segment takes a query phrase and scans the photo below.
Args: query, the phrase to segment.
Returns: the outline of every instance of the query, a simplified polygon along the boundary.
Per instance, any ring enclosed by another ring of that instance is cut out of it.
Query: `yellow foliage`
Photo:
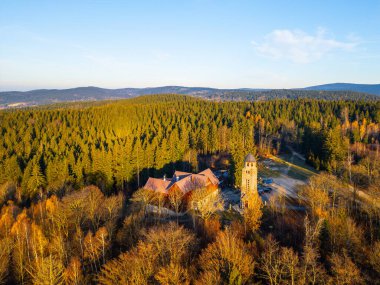
[[[26,209],[24,209],[17,217],[17,218],[11,229],[11,233],[12,235],[16,235],[18,234],[24,236],[26,236],[28,232],[28,230],[30,226],[30,220],[28,216],[27,217]]]
[[[247,197],[248,201],[248,205],[249,206],[244,209],[244,216],[245,222],[251,231],[255,231],[259,229],[261,223],[262,211],[263,204],[261,199],[258,194],[254,193],[256,194],[252,194]]]
[[[209,245],[200,255],[199,262],[201,268],[203,272],[209,272],[209,274],[203,278],[210,278],[214,280],[219,279],[215,276],[224,276],[226,282],[236,282],[240,279],[243,284],[254,274],[255,263],[253,257],[249,254],[247,246],[244,244],[243,240],[239,239],[229,228],[218,235],[215,242]]]
[[[187,270],[178,264],[170,263],[168,266],[164,267],[163,266],[155,276],[155,279],[162,285],[174,285],[181,284],[186,285],[190,284],[189,277]]]
[[[80,259],[77,257],[72,257],[68,266],[64,272],[64,276],[65,282],[66,284],[75,285],[80,285],[84,283],[84,277],[82,271]]]
[[[7,206],[3,206],[0,213],[0,237],[5,237],[9,235],[10,233],[11,228],[15,220],[14,217],[15,208],[17,208],[12,204],[11,204]]]
[[[52,196],[48,199],[46,201],[46,206],[45,204],[46,210],[49,214],[53,214],[56,210],[58,206],[58,198],[54,195]]]

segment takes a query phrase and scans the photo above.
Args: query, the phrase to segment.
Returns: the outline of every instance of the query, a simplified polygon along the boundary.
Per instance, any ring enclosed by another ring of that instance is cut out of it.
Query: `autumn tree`
[[[0,239],[0,284],[6,284],[9,276],[10,268],[10,261],[13,244],[12,239],[10,238],[3,238],[5,239]]]
[[[97,276],[97,280],[99,284],[109,285],[118,284],[129,284],[134,285],[147,284],[149,278],[155,273],[156,267],[155,268],[157,255],[150,245],[139,244],[137,247],[125,253],[120,254],[119,257],[111,260],[104,265]]]
[[[371,265],[375,271],[379,274],[380,274],[380,241],[377,241],[371,248],[369,254],[369,260]]]
[[[349,185],[339,180],[337,177],[327,173],[320,173],[322,174],[311,176],[306,186],[301,187],[299,194],[301,200],[307,205],[308,205],[313,218],[318,217],[326,218],[328,214],[333,214],[336,209],[345,207],[345,202],[347,206],[347,204],[351,198],[351,196],[347,194],[351,192],[346,190],[350,189]],[[339,201],[340,205],[337,205]]]
[[[30,242],[30,220],[27,215],[26,210],[18,215],[16,220],[11,229],[11,234],[14,240],[14,246],[12,252],[12,264],[15,275],[15,279],[20,283],[23,284],[27,281],[29,276],[27,270],[32,258],[29,250],[28,246]]]
[[[335,253],[334,252],[330,259],[332,272],[333,276],[333,280],[334,284],[341,285],[351,285],[364,284],[364,281],[360,273],[360,271],[347,254],[345,251],[342,256]]]
[[[152,190],[141,188],[134,192],[134,193],[131,200],[136,203],[140,205],[144,212],[145,215],[146,213],[146,209],[148,205],[152,203],[155,199],[155,192]]]
[[[320,235],[323,223],[323,219],[319,219],[315,222],[311,221],[307,215],[304,221],[305,234],[301,264],[299,284],[325,284],[329,280],[327,276],[326,272],[324,268],[319,262],[320,254],[319,250],[320,244]]]
[[[194,234],[182,227],[175,224],[171,222],[170,224],[154,227],[148,231],[143,234],[143,239],[144,243],[152,245],[158,256],[161,264],[166,265],[170,264],[170,262],[175,263],[182,263],[188,258],[191,251],[196,249],[196,243]]]
[[[201,269],[201,276],[198,283],[208,283],[212,281],[222,280],[223,283],[236,284],[246,284],[253,275],[255,266],[254,258],[249,253],[248,248],[243,241],[236,236],[230,229],[228,229],[218,234],[216,241],[203,250],[199,258],[199,265]]]
[[[173,223],[155,227],[143,233],[143,237],[137,246],[127,252],[123,253],[117,258],[106,263],[98,275],[98,280],[100,284],[146,284],[150,278],[154,278],[163,284],[168,284],[164,282],[172,282],[176,278],[179,280],[188,280],[186,268],[190,264],[191,251],[196,247],[195,236],[187,230]]]
[[[245,194],[249,196],[248,197],[244,197],[248,202],[248,206],[244,208],[244,214],[243,212],[244,220],[246,225],[250,231],[256,231],[259,229],[261,222],[263,204],[260,196],[256,193]]]
[[[170,263],[168,266],[164,267],[163,266],[155,276],[155,279],[162,285],[175,285],[179,284],[188,285],[190,284],[190,278],[187,269],[176,263]]]
[[[105,227],[101,227],[94,235],[90,230],[87,234],[84,239],[84,258],[89,261],[91,266],[94,271],[98,270],[100,264],[105,262],[105,256],[109,246],[109,235]]]
[[[64,279],[66,284],[80,285],[85,283],[85,279],[83,275],[82,268],[82,266],[79,258],[77,257],[72,257],[69,264],[65,270],[63,276],[64,274]]]
[[[264,249],[261,258],[260,267],[263,272],[263,278],[268,281],[270,285],[289,284],[301,284],[300,275],[301,270],[299,257],[297,253],[295,253],[293,249],[279,246],[272,236],[269,236],[266,240]]]
[[[33,268],[30,272],[31,278],[33,284],[40,284],[44,285],[57,284],[64,284],[63,273],[64,268],[61,262],[53,257],[54,256],[49,255],[49,256],[37,259]]]
[[[170,203],[174,209],[177,215],[180,211],[181,207],[183,203],[183,198],[184,194],[183,193],[180,189],[176,188],[169,190],[168,198]]]
[[[218,188],[217,190],[213,189],[200,188],[192,191],[190,200],[189,201],[190,209],[192,209],[200,218],[204,220],[208,220],[214,213],[223,209],[223,204],[224,202],[220,194]]]

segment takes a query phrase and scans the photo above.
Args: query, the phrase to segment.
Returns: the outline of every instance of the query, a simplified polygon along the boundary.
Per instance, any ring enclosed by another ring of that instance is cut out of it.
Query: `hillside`
[[[332,83],[330,84],[326,84],[322,85],[312,86],[304,88],[306,90],[313,90],[334,91],[348,91],[346,90],[357,92],[361,92],[376,95],[380,95],[380,84],[364,84],[342,83]]]
[[[326,91],[308,90],[286,89],[275,89],[271,90],[254,90],[250,91],[244,90],[236,90],[225,92],[221,92],[201,95],[201,97],[218,100],[223,100],[241,101],[245,100],[254,101],[264,101],[278,99],[306,99],[329,100],[351,100],[355,101],[360,100],[380,100],[378,96],[369,94],[350,91]]]
[[[161,94],[177,94],[188,95],[215,100],[231,100],[235,101],[248,100],[253,101],[262,100],[285,99],[297,99],[304,98],[334,100],[380,100],[377,96],[362,92],[359,87],[354,91],[346,91],[342,89],[336,91],[328,90],[282,89],[264,90],[266,89],[223,89],[196,87],[168,86],[163,87],[143,88],[132,88],[110,89],[95,87],[82,87],[67,89],[44,89],[27,91],[23,92],[19,91],[14,91],[0,92],[0,108],[8,108],[41,105],[61,102],[74,101],[92,101],[116,99],[130,98],[142,95]],[[324,86],[317,86],[314,88],[321,88]]]

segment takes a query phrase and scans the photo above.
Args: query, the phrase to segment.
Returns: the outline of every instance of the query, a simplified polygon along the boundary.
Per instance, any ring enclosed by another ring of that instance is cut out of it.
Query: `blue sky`
[[[343,1],[338,0],[324,1],[243,1],[237,0],[215,1],[211,0],[167,1],[163,0],[117,1],[98,0],[88,1],[34,1],[0,0],[0,90],[25,90],[41,88],[65,88],[81,86],[95,86],[112,88],[160,86],[167,85],[202,86],[225,88],[288,88],[335,82],[380,83],[380,1]]]

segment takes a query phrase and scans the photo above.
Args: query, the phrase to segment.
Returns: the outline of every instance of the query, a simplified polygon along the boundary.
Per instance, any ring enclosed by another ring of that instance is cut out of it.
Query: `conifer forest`
[[[165,95],[147,95],[125,100],[90,102],[72,102],[29,108],[0,110],[0,284],[296,284],[380,284],[380,100],[366,100],[276,99],[264,101],[217,101],[182,95],[169,94]],[[289,168],[296,164],[295,155],[302,158],[302,165],[310,174],[302,184],[294,186],[293,207],[287,206],[288,198],[281,195],[272,195],[270,199],[253,198],[254,207],[240,211],[231,205],[226,191],[238,195],[245,156],[250,152],[257,158],[259,178],[286,179],[264,163],[278,159],[288,161]],[[225,174],[217,195],[210,197],[207,189],[196,189],[189,197],[179,193],[164,194],[144,188],[149,177],[170,179],[176,171],[198,173],[208,168]],[[191,208],[192,202],[207,201],[206,196],[213,200]]]

